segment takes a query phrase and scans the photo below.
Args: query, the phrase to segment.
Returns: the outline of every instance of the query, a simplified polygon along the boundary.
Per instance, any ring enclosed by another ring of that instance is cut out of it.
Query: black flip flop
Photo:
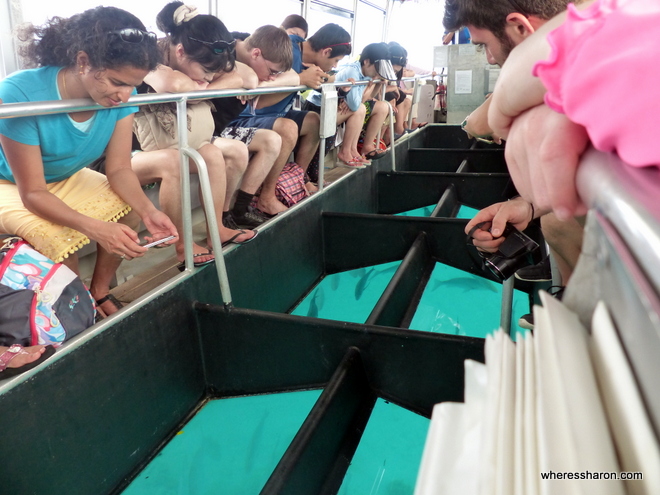
[[[387,155],[387,151],[378,152],[377,150],[373,150],[371,151],[365,155],[364,155],[366,159],[374,160],[382,158],[386,153]]]
[[[193,267],[202,267],[210,264],[215,262],[215,258],[209,260],[193,262]],[[200,257],[204,256],[215,255],[210,248],[207,252],[194,254],[193,261],[195,257]],[[177,265],[178,270],[182,272],[185,270],[185,261],[184,261]]]
[[[255,230],[251,230],[253,231],[255,235],[248,239],[240,242],[236,242],[235,239],[236,239],[241,235],[245,234],[248,232],[245,230],[240,230],[238,234],[234,235],[233,237],[226,241],[222,242],[222,247],[226,247],[230,244],[236,244],[238,245],[245,244],[251,241],[256,238],[259,232],[259,231]]]

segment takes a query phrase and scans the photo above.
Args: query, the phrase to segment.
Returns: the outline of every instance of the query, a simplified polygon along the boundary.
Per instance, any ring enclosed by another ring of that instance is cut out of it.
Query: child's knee
[[[288,145],[292,147],[294,146],[298,139],[298,126],[293,120],[285,118],[278,118],[275,123],[273,129],[281,138],[282,142],[282,146]]]
[[[275,152],[279,153],[282,145],[282,140],[281,136],[277,133],[273,131],[269,130],[264,130],[263,134],[260,138],[261,147],[264,151],[269,152]]]
[[[388,113],[390,105],[386,102],[380,100],[375,102],[372,114],[377,114],[379,115]]]

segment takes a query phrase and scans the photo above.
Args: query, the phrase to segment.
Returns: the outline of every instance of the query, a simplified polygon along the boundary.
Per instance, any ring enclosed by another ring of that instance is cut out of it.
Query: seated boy
[[[380,86],[371,83],[367,85],[352,86],[345,94],[345,100],[349,110],[356,113],[363,104],[366,108],[366,116],[364,120],[365,125],[363,143],[361,152],[368,159],[377,158],[382,154],[377,151],[375,142],[377,135],[389,113],[388,102],[374,99]],[[391,64],[389,49],[386,43],[373,43],[366,46],[363,50],[358,61],[343,66],[335,77],[335,81],[348,81],[352,82],[382,80],[397,80]],[[312,104],[321,105],[321,95],[317,92],[313,92],[307,100]],[[360,165],[347,163],[345,164],[353,168]]]
[[[258,207],[265,213],[272,215],[285,211],[287,207],[276,199],[275,192],[278,178],[298,138],[299,124],[304,124],[304,115],[296,121],[291,119],[265,115],[252,119],[256,106],[260,100],[260,96],[249,101],[229,98],[213,100],[218,111],[214,114],[216,126],[216,134],[228,137],[240,137],[245,132],[241,129],[268,129],[277,132],[281,137],[281,147],[273,165],[263,182]],[[254,77],[254,84],[259,87],[278,86],[298,86],[300,82],[298,75],[290,70],[292,65],[292,54],[291,41],[284,30],[268,24],[259,28],[244,40],[236,39],[236,52],[237,68],[245,82]],[[315,137],[318,143],[318,123]],[[313,126],[305,125],[306,132]]]
[[[282,169],[288,160],[292,151],[296,148],[296,161],[305,172],[317,149],[319,140],[319,114],[291,109],[296,93],[279,93],[270,95],[262,95],[254,105],[256,109],[247,109],[229,125],[233,126],[267,128],[276,131],[282,138],[282,149],[273,169]],[[328,80],[326,70],[331,70],[346,53],[350,53],[350,35],[337,25],[324,26],[320,38],[324,45],[312,41],[316,34],[307,41],[297,35],[291,35],[289,42],[293,55],[293,69],[283,74],[268,67],[269,74],[274,77],[273,83],[278,86],[290,85],[294,77],[298,80],[292,85],[305,85],[315,89]],[[247,50],[242,53],[240,41],[237,45],[237,59],[253,68],[256,73],[261,61],[258,57],[248,57],[248,51],[263,51],[263,43],[269,43],[270,39],[256,40],[254,35],[245,40]]]

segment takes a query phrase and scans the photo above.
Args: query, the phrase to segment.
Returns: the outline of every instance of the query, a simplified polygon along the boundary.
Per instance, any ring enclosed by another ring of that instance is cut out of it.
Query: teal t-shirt
[[[136,106],[98,110],[87,133],[75,127],[68,114],[45,115],[4,119],[0,119],[0,134],[20,143],[40,146],[46,182],[53,183],[67,178],[91,163],[102,155],[114,131],[116,122],[137,111]],[[48,66],[39,68],[15,72],[0,82],[0,99],[5,103],[52,101],[60,99],[57,87],[57,74],[62,68]],[[0,149],[0,178],[14,182],[14,178],[1,146]]]

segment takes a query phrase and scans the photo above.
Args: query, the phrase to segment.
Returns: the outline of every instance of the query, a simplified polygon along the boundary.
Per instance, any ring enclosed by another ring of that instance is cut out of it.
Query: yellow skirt
[[[17,186],[9,181],[0,180],[0,232],[20,236],[34,246],[36,250],[56,262],[60,262],[90,242],[87,236],[71,228],[50,222],[28,211],[21,200]],[[80,213],[95,219],[107,222],[115,222],[132,210],[111,188],[105,176],[92,170],[85,168],[66,179],[55,183],[47,184],[47,189],[70,207]]]

